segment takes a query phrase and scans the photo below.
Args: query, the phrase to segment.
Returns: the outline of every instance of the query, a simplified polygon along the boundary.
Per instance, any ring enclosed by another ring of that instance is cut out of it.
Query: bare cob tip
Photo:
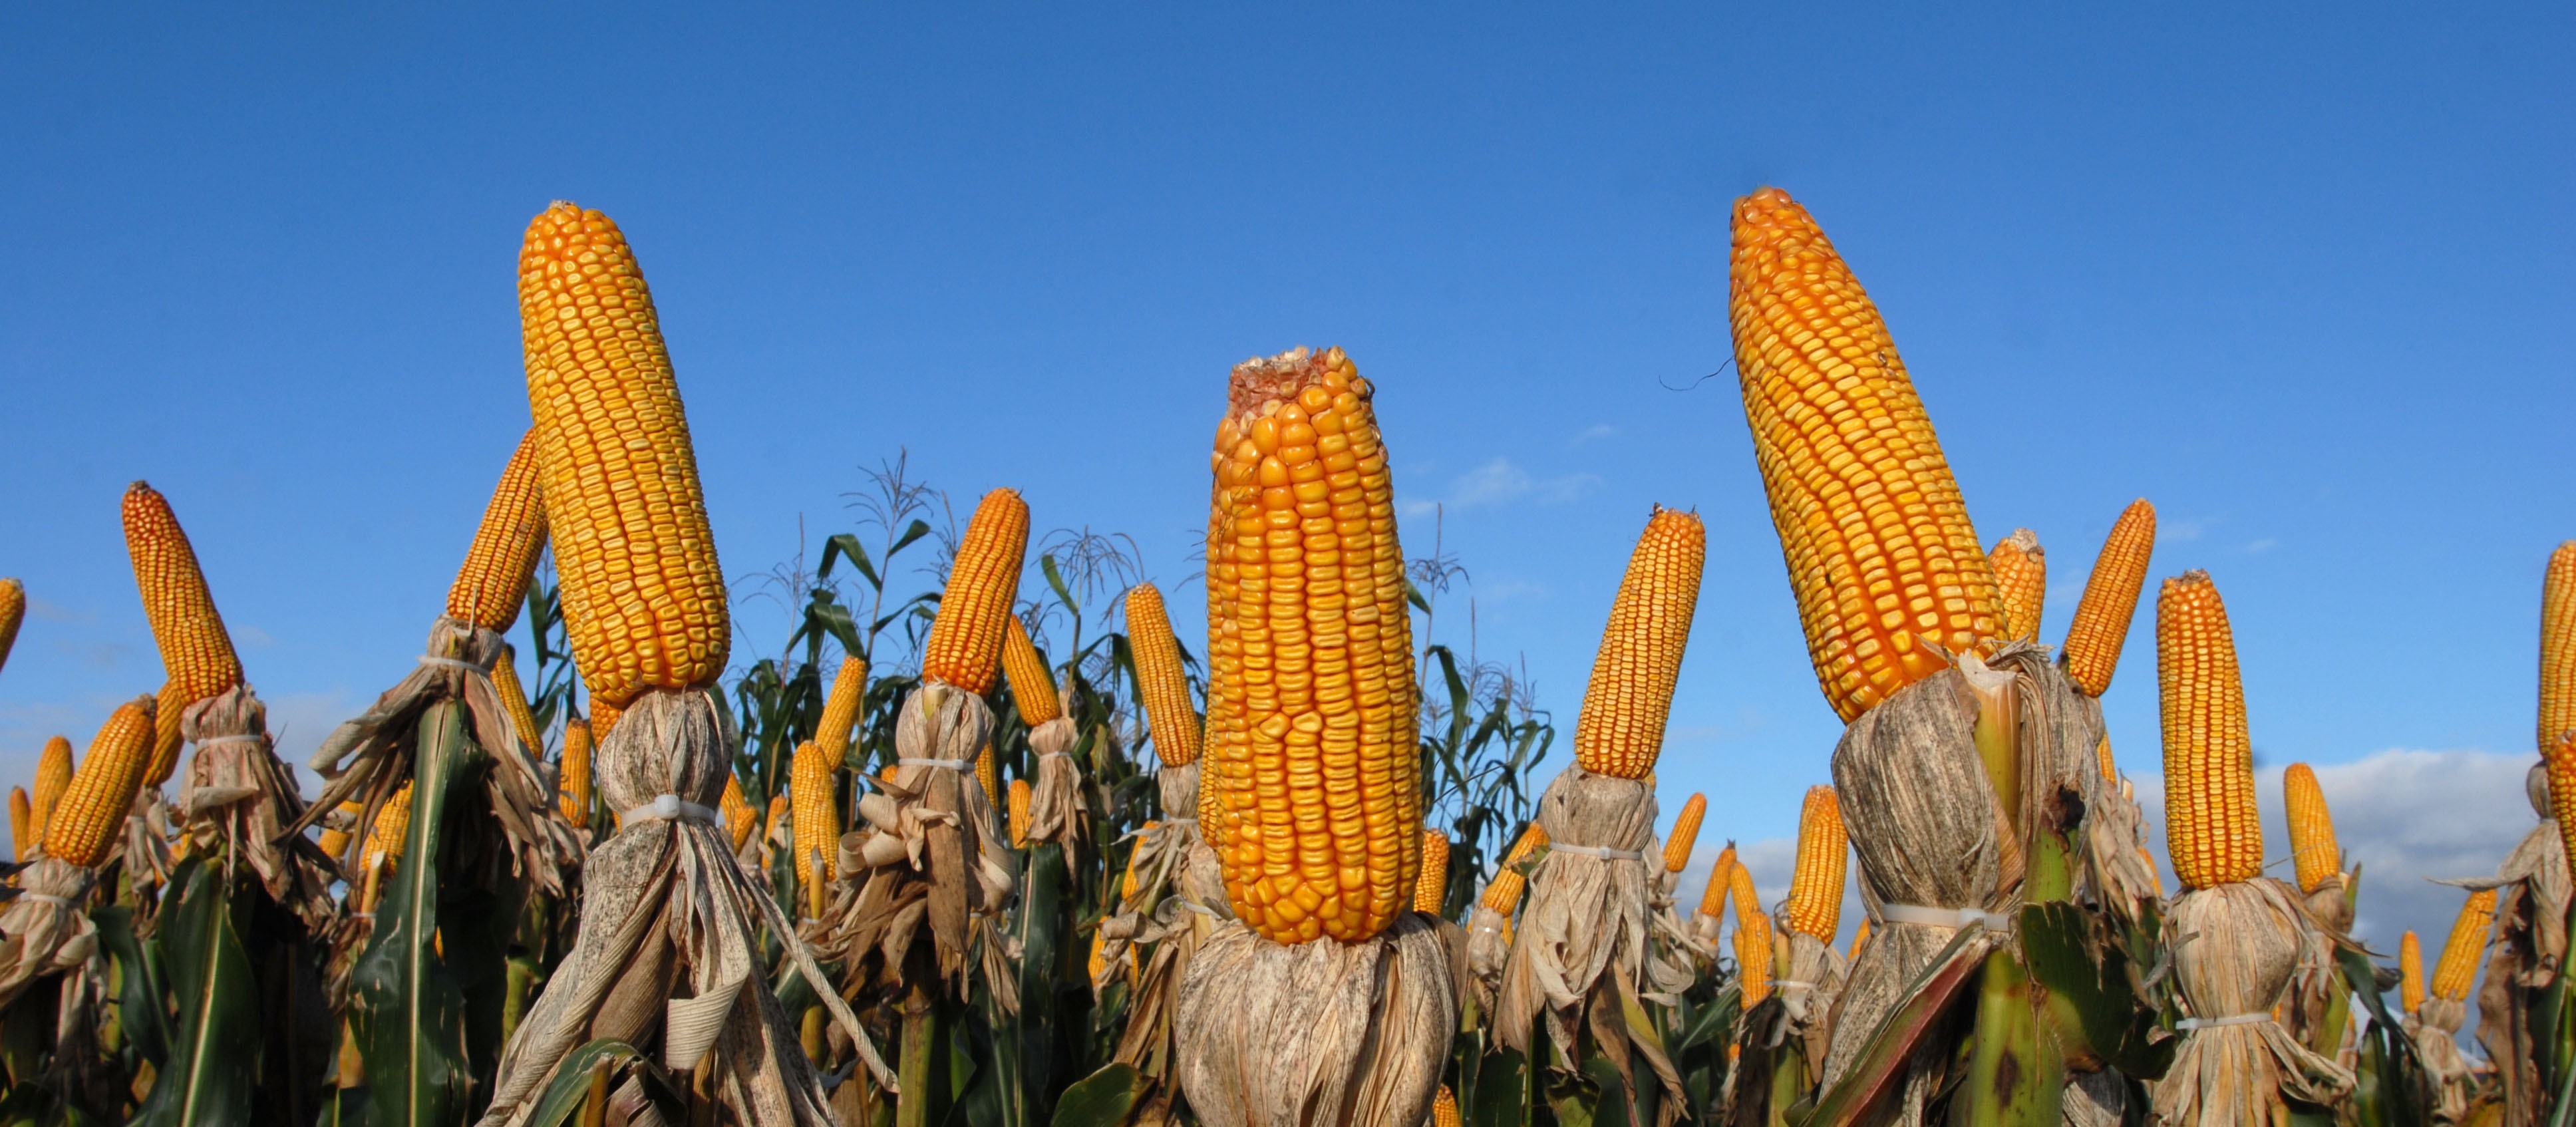
[[[1336,345],[1319,351],[1302,344],[1270,357],[1253,357],[1236,364],[1230,374],[1227,416],[1234,417],[1257,411],[1264,402],[1293,399],[1306,388],[1324,382],[1336,371],[1343,372],[1365,398],[1369,386],[1357,376],[1344,350]]]

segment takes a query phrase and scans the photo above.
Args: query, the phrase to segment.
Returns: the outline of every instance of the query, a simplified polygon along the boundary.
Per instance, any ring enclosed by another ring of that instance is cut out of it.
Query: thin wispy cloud
[[[1497,457],[1453,479],[1445,493],[1436,500],[1411,500],[1398,506],[1402,516],[1427,517],[1440,510],[1462,512],[1527,503],[1550,505],[1571,503],[1602,483],[1598,475],[1580,472],[1544,478],[1535,477],[1506,457]]]
[[[1576,448],[1592,441],[1614,437],[1618,432],[1616,427],[1606,423],[1599,423],[1588,427],[1577,433],[1568,443],[1568,449]]]

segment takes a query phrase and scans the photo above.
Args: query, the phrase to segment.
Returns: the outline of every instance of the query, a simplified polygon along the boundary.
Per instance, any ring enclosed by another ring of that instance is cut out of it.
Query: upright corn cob
[[[145,782],[158,787],[175,769],[181,744],[180,720],[188,706],[243,683],[244,674],[193,550],[166,499],[141,480],[131,484],[122,501],[122,520],[130,558],[167,679],[156,704],[157,730]]]
[[[2329,810],[2312,767],[2304,763],[2293,763],[2284,772],[2285,803],[2297,881],[2302,892],[2312,893],[2340,872],[2340,852]]]
[[[49,739],[39,758],[32,793],[32,814],[36,840],[41,841],[52,814],[75,776],[71,743],[64,736],[56,735]]]
[[[591,725],[583,719],[576,718],[567,722],[563,740],[559,799],[564,818],[577,828],[591,825],[593,739]]]
[[[41,832],[36,826],[31,800],[23,787],[12,786],[9,797],[9,812],[13,849],[13,859],[22,863],[30,860],[34,849],[42,841]]]
[[[2119,517],[2101,549],[2071,623],[2064,648],[2064,666],[2069,679],[2084,693],[2097,697],[2107,691],[2120,656],[2148,570],[2156,535],[2156,516],[2152,505],[2143,498],[2134,501]]]
[[[88,867],[102,862],[121,836],[129,808],[144,777],[154,745],[157,700],[146,695],[120,706],[99,730],[49,820],[43,840],[45,854],[76,866]]]
[[[987,797],[988,802],[997,805],[1002,802],[1001,783],[997,757],[993,745],[988,742],[981,747],[975,763],[976,778]]]
[[[2104,778],[2115,781],[2120,779],[2110,742],[2106,732],[2097,743],[2097,758],[2100,771]]]
[[[1736,202],[1730,308],[1740,381],[1758,462],[1820,685],[1837,713],[1848,722],[1906,685],[1948,667],[1922,641],[1964,652],[2001,633],[1995,579],[1926,414],[1876,308],[1810,215],[1778,188],[1765,188]]]
[[[1026,848],[1028,844],[1028,825],[1030,805],[1033,797],[1032,787],[1025,778],[1014,778],[1009,784],[1007,798],[1007,820],[1011,843],[1014,848]]]
[[[388,797],[378,812],[362,855],[362,869],[372,870],[381,865],[391,866],[399,863],[407,848],[408,832],[413,802],[413,787],[407,782]]]
[[[2496,893],[2494,889],[2483,889],[2471,893],[2460,911],[2429,984],[2432,997],[2464,1002],[2473,983],[2495,919]]]
[[[1999,606],[2005,636],[2015,640],[2036,642],[2039,636],[2045,596],[2045,556],[2034,532],[2026,528],[2019,528],[2010,536],[1998,542],[1988,556],[1997,581]]]
[[[1748,1011],[1768,997],[1772,986],[1773,937],[1771,920],[1757,910],[1739,924],[1734,936],[1734,944],[1738,964],[1741,1004]]]
[[[1812,786],[1805,796],[1798,841],[1798,858],[1791,889],[1783,909],[1783,922],[1790,929],[1829,943],[1838,934],[1849,846],[1835,791],[1830,786]]]
[[[956,550],[937,615],[923,651],[923,678],[942,681],[980,696],[990,690],[1012,610],[1025,554],[1029,521],[1027,505],[1013,489],[995,489],[984,496]]]
[[[1687,866],[1704,817],[1706,799],[1703,793],[1693,793],[1685,802],[1677,816],[1673,830],[1665,845],[1663,859],[1665,870],[1669,873],[1679,873]]]
[[[491,678],[506,711],[509,715],[516,734],[532,755],[542,755],[544,742],[525,690],[515,671],[511,647],[505,644],[501,648],[491,671]]]
[[[1719,922],[1724,916],[1737,862],[1735,845],[1731,840],[1724,848],[1712,867],[1697,914]]]
[[[1185,766],[1198,760],[1201,720],[1192,703],[1180,646],[1169,620],[1167,607],[1158,589],[1148,582],[1130,590],[1126,599],[1126,619],[1137,679],[1158,757],[1166,767]]]
[[[839,665],[818,724],[814,742],[837,763],[846,757],[863,708],[869,667],[865,657],[845,656]]]
[[[2426,998],[2420,943],[2416,932],[2408,930],[2402,934],[2399,957],[2401,976],[2400,989],[2402,1010],[2405,1014],[2412,1015],[2420,1009]]]
[[[2255,795],[2243,689],[2229,623],[2218,592],[2205,571],[2195,570],[2163,583],[2158,606],[2157,631],[2169,850],[2176,873],[2187,888],[2207,888],[2260,876],[2263,844]]]
[[[767,805],[765,814],[761,825],[764,833],[774,836],[783,820],[789,818],[791,805],[788,794],[780,793],[772,796]],[[789,830],[792,836],[792,825]]]
[[[1220,495],[1209,576],[1219,611],[1211,621],[1211,653],[1223,706],[1214,710],[1205,789],[1213,789],[1225,880],[1236,915],[1273,942],[1294,944],[1326,935],[1351,943],[1375,936],[1407,906],[1418,874],[1421,813],[1409,612],[1387,460],[1371,406],[1372,387],[1338,348],[1315,354],[1302,349],[1237,365],[1212,456]]]
[[[723,824],[733,848],[737,853],[760,827],[759,810],[749,804],[737,777],[728,773],[720,804]]]
[[[1441,914],[1445,902],[1450,845],[1445,835],[1436,830],[1426,828],[1423,832],[1421,868],[1412,910],[1435,915]]]
[[[1588,771],[1630,779],[1644,779],[1657,761],[1705,567],[1705,531],[1696,515],[1656,507],[1636,547],[1615,599],[1578,718],[1575,738],[1576,760]]]
[[[2554,746],[2563,734],[2576,730],[2576,539],[2562,543],[2551,556],[2545,575],[2541,621],[2539,713],[2536,746],[2544,751]]]
[[[793,803],[792,824],[795,871],[800,888],[818,885],[817,865],[825,880],[832,875],[842,823],[836,805],[832,774],[836,764],[811,740],[800,743],[791,758],[789,795]]]
[[[1855,934],[1846,957],[1846,964],[1856,962],[1865,942],[1870,936],[1871,928],[1869,918],[1864,915],[1856,926]]]
[[[730,640],[728,598],[708,521],[687,423],[648,287],[622,232],[605,214],[558,202],[530,223],[520,259],[520,295],[527,374],[543,496],[571,645],[584,681],[597,701],[621,709],[649,688],[683,690],[713,685],[725,666]]]
[[[1438,1089],[1434,1099],[1431,1127],[1461,1127],[1461,1115],[1458,1103],[1452,1090],[1445,1084]]]
[[[1481,906],[1508,917],[1517,909],[1526,886],[1526,876],[1519,867],[1536,849],[1547,844],[1547,836],[1540,824],[1533,819],[1505,856],[1495,876],[1482,893],[1479,901]]]
[[[1738,928],[1750,927],[1754,920],[1767,918],[1762,911],[1758,893],[1748,869],[1739,857],[1733,864],[1729,873],[1729,896],[1733,903]]]
[[[539,485],[536,433],[531,429],[516,448],[494,490],[469,551],[447,598],[447,617],[503,633],[517,620],[547,535],[546,515]]]
[[[15,578],[0,578],[0,668],[4,668],[23,621],[25,602],[23,584]]]
[[[1023,722],[1031,728],[1060,717],[1062,712],[1052,675],[1017,616],[1006,617],[1004,639],[1000,658],[1005,680]]]

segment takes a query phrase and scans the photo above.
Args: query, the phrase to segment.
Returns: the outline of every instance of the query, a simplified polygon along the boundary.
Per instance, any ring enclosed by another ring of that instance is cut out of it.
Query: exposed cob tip
[[[2291,764],[2284,772],[2284,796],[2297,881],[2302,893],[2313,893],[2340,873],[2340,851],[2329,810],[2313,768],[2304,762]]]
[[[2402,934],[2399,953],[2401,1005],[2404,1013],[2411,1016],[2420,1009],[2426,997],[2420,942],[2416,931],[2408,930]]]
[[[1005,618],[1005,633],[1000,658],[1005,680],[1023,724],[1031,729],[1063,716],[1052,674],[1019,618],[1014,615]]]
[[[121,509],[123,529],[138,587],[167,678],[156,705],[157,729],[145,781],[155,787],[168,779],[176,767],[182,740],[180,721],[187,707],[243,683],[244,673],[191,544],[166,498],[139,479],[124,494]]]
[[[1729,885],[1729,896],[1733,903],[1736,923],[1739,929],[1749,927],[1757,919],[1768,919],[1763,913],[1757,890],[1749,870],[1738,856],[1733,862],[1728,875]]]
[[[1521,867],[1535,850],[1546,845],[1548,839],[1543,827],[1533,819],[1505,856],[1494,877],[1480,895],[1479,905],[1508,919],[1518,907],[1526,886],[1526,874]]]
[[[1197,761],[1203,722],[1192,702],[1182,653],[1162,595],[1152,583],[1140,583],[1126,594],[1125,611],[1136,673],[1156,753],[1165,767],[1182,767]]]
[[[2473,891],[2462,906],[2429,984],[2431,996],[2450,1001],[2466,1001],[2495,921],[2496,891],[2490,888]]]
[[[489,501],[464,562],[450,590],[446,606],[447,617],[493,631],[507,631],[517,619],[547,537],[546,516],[539,486],[535,431],[526,432],[507,463]]]
[[[1997,542],[1988,557],[1998,584],[1999,613],[2005,638],[2036,643],[2040,634],[2046,587],[2045,553],[2035,533],[2027,528],[2017,528],[2010,536]]]
[[[2128,506],[2116,521],[2101,550],[2072,619],[2063,652],[2064,668],[2070,680],[2085,694],[2099,698],[2107,689],[2117,666],[2149,568],[2156,535],[2156,515],[2152,504],[2142,497]]]
[[[1836,792],[1829,786],[1817,785],[1807,790],[1801,816],[1797,863],[1790,892],[1783,908],[1783,923],[1792,931],[1803,933],[1829,943],[1838,934],[1849,847],[1846,827],[1840,814]]]
[[[88,867],[103,862],[118,839],[153,752],[158,704],[154,697],[143,695],[119,707],[100,728],[51,817],[42,841],[46,855],[76,866]]]
[[[956,551],[936,615],[922,654],[924,679],[941,681],[980,697],[992,688],[1024,561],[1029,525],[1029,509],[1015,489],[993,489],[982,498]]]
[[[2206,571],[2194,570],[2163,582],[2158,605],[2157,638],[2169,850],[2176,873],[2187,888],[2211,888],[2261,875],[2262,837],[2254,790],[2252,757],[2243,688],[2229,622],[2217,590]]]
[[[1663,862],[1666,873],[1679,873],[1687,866],[1703,821],[1707,803],[1704,793],[1695,792],[1686,800],[1676,818],[1673,830],[1665,844]]]
[[[761,827],[760,811],[749,803],[737,777],[728,771],[720,802],[720,811],[723,824],[733,849],[738,853]]]
[[[1435,915],[1441,914],[1446,898],[1450,843],[1446,836],[1437,830],[1425,828],[1423,834],[1421,867],[1413,907],[1413,911]]]
[[[1629,779],[1644,779],[1657,761],[1698,597],[1705,560],[1705,530],[1697,515],[1656,506],[1636,546],[1614,600],[1578,718],[1574,741],[1577,760],[1587,771]]]
[[[2561,543],[2552,554],[2545,572],[2541,626],[2539,708],[2536,747],[2545,751],[2555,745],[2564,734],[2576,730],[2576,539]]]

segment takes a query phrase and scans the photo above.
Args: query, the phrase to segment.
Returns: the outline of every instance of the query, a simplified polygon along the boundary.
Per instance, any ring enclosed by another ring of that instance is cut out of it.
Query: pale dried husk
[[[2102,775],[2097,765],[2089,770],[2079,769],[2075,776],[2083,781],[2086,863],[2083,874],[2093,901],[2129,919],[2138,919],[2143,907],[2162,898],[2159,879],[2144,848],[2148,844],[2144,815],[2131,790],[2121,779]],[[2104,729],[2099,700],[2073,691],[2069,703],[2086,731],[2098,738]]]
[[[2565,919],[2570,891],[2568,863],[2558,821],[2546,817],[2545,771],[2534,765],[2533,798],[2545,817],[2507,857],[2491,880],[2465,884],[2498,888],[2497,939],[2478,987],[2479,1041],[2496,1064],[2508,1123],[2518,1126],[2539,1122],[2552,1095],[2542,1088],[2540,1054],[2544,1051],[2533,1039],[2530,1007],[2538,995],[2553,985],[2564,963],[2567,941]]]
[[[2435,1089],[2435,1121],[2456,1124],[2466,1115],[2471,1069],[2457,1043],[2457,1034],[2466,1017],[2465,1003],[2447,998],[2426,998],[2415,1015],[2407,1019],[2404,1026]]]
[[[308,765],[328,781],[322,793],[289,832],[297,832],[343,802],[357,799],[366,805],[351,838],[351,850],[362,850],[385,798],[412,777],[419,716],[442,699],[464,703],[474,742],[496,761],[486,777],[489,809],[505,834],[514,874],[532,877],[539,889],[560,896],[565,890],[561,870],[582,863],[583,842],[560,812],[555,772],[523,744],[488,672],[504,652],[500,634],[443,616],[434,622],[421,664],[359,716],[340,725],[325,740]],[[344,872],[356,870],[342,858]]]
[[[2311,925],[2294,889],[2278,880],[2258,879],[2187,891],[2173,902],[2167,920],[2175,981],[2190,1015],[2207,1020],[2262,1014],[2260,1021],[2184,1030],[2172,1066],[2151,1088],[2157,1123],[2169,1125],[2204,1125],[2267,1122],[2287,1111],[2286,1098],[2327,1105],[2348,1094],[2355,1078],[2333,1060],[2308,1049],[2271,1017],[2310,947]]]
[[[2348,933],[2353,919],[2353,907],[2347,892],[2352,873],[2332,873],[2313,891],[2300,895],[2300,904],[2308,920],[2307,949],[2291,979],[2288,1010],[2292,1036],[2303,1044],[2315,1045],[2335,999],[2349,991],[2338,960],[2338,948],[2351,943]]]
[[[184,738],[197,747],[184,770],[177,808],[184,819],[180,831],[193,853],[211,855],[222,850],[249,867],[270,899],[292,911],[311,935],[328,934],[339,917],[329,893],[336,865],[310,840],[286,828],[302,821],[307,809],[291,772],[275,755],[266,727],[264,706],[246,684],[192,704],[185,712],[181,728]]]
[[[97,951],[96,928],[84,910],[96,878],[96,871],[41,854],[17,873],[19,894],[0,906],[0,1010],[5,1010],[47,975],[81,969]]]
[[[120,862],[130,881],[139,886],[156,887],[166,885],[175,862],[170,842],[174,834],[174,811],[158,786],[142,786],[129,807],[120,842],[110,859]]]
[[[1036,776],[1031,785],[1026,839],[1031,843],[1051,843],[1061,846],[1069,880],[1075,873],[1075,849],[1085,836],[1087,813],[1082,800],[1080,768],[1072,753],[1078,741],[1078,732],[1071,719],[1059,718],[1040,725],[1028,735],[1031,750],[1036,753]]]
[[[1843,957],[1828,942],[1802,932],[1775,928],[1775,943],[1785,956],[1780,960],[1786,971],[1771,982],[1773,994],[1782,1001],[1783,1035],[1800,1043],[1809,1076],[1821,1075],[1830,1046],[1835,1005],[1840,997],[1848,967]]]
[[[1236,921],[1226,921],[1198,951],[1181,984],[1175,1040],[1179,1048],[1179,1084],[1198,1122],[1207,1127],[1421,1127],[1429,1114],[1458,1021],[1448,948],[1438,931],[1417,914],[1404,913],[1384,933],[1355,944],[1324,938],[1288,947],[1273,943]]]
[[[721,800],[733,735],[725,708],[706,691],[650,691],[632,703],[596,752],[596,780],[611,808],[629,812],[618,831],[592,853],[584,873],[585,890],[575,943],[512,1037],[500,1065],[484,1127],[517,1127],[526,1121],[565,1053],[596,1036],[619,1035],[658,1044],[664,1066],[685,1073],[713,1051],[717,1098],[736,1121],[751,1127],[826,1127],[833,1123],[822,1087],[800,1047],[797,1028],[780,1007],[765,977],[757,926],[765,922],[884,1087],[896,1082],[773,898],[737,864],[721,827],[689,817],[666,821],[632,814],[665,793],[710,808]]]
[[[1713,944],[1702,939],[1693,923],[1680,917],[1672,889],[1678,874],[1666,873],[1650,894],[1648,913],[1650,943],[1644,966],[1644,980],[1648,987],[1640,996],[1668,1007],[1680,1004],[1680,994],[1715,967],[1718,954]]]
[[[1126,1023],[1113,1058],[1155,1078],[1170,1075],[1174,1066],[1172,1032],[1182,984],[1197,953],[1221,925],[1234,918],[1223,885],[1221,864],[1204,842],[1194,817],[1168,818],[1135,833],[1129,871],[1135,875],[1135,888],[1101,925],[1104,980],[1093,983],[1097,991],[1122,974],[1130,979]],[[1157,779],[1164,811],[1196,810],[1199,765],[1163,766]]]

